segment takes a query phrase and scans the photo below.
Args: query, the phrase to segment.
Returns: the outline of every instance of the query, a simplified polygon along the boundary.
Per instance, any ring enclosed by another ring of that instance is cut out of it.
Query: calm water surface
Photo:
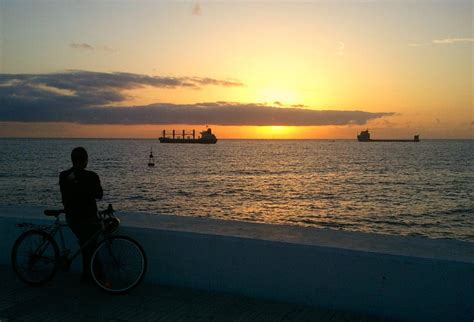
[[[32,204],[46,207],[61,207],[58,183],[58,172],[70,166],[69,153],[74,146],[85,146],[90,156],[89,168],[100,175],[105,194],[101,207],[110,202],[119,210],[124,210],[253,221],[394,234],[419,235],[435,238],[450,238],[474,241],[474,174],[473,170],[474,140],[455,141],[427,140],[417,143],[360,143],[355,141],[281,140],[221,140],[215,145],[201,145],[161,144],[156,140],[128,140],[0,139],[0,204]],[[155,168],[147,167],[149,148],[153,148],[157,164]]]

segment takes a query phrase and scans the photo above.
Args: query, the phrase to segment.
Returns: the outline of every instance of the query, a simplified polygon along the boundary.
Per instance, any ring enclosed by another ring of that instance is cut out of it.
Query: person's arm
[[[95,181],[93,195],[95,199],[102,199],[103,195],[103,190],[101,185],[99,176],[98,175],[94,173],[95,175]]]
[[[68,200],[67,193],[64,180],[63,175],[61,172],[59,178],[59,183],[61,195],[62,203],[64,207],[65,208],[66,208],[67,198]]]

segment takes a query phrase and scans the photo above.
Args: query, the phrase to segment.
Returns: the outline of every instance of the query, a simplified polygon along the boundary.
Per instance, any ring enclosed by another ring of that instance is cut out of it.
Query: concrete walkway
[[[126,321],[312,321],[329,321],[333,322],[344,321],[388,321],[384,319],[357,314],[292,304],[259,300],[239,296],[148,284],[143,284],[127,295],[115,296],[106,294],[93,285],[83,285],[79,283],[79,277],[71,273],[58,273],[54,279],[47,286],[40,288],[35,288],[27,286],[18,279],[9,267],[0,266],[0,322],[23,321],[97,321],[119,322]]]

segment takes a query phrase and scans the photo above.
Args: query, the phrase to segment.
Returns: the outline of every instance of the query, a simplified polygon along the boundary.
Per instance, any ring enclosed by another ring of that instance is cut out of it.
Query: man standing
[[[81,246],[89,240],[97,231],[101,229],[101,223],[97,216],[97,208],[96,199],[102,199],[103,193],[99,177],[95,172],[85,170],[88,163],[88,155],[86,150],[82,147],[75,147],[71,153],[71,158],[73,167],[60,173],[60,179],[59,181],[62,199],[66,215],[66,220],[69,226],[78,239]],[[90,266],[92,254],[96,245],[95,239],[82,250],[83,264],[83,274],[80,280],[84,282],[91,280],[91,275]]]

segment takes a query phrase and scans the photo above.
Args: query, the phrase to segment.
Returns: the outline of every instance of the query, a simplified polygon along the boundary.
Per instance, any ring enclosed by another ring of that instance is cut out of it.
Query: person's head
[[[77,147],[72,150],[71,155],[71,159],[74,167],[77,168],[84,169],[87,167],[88,159],[88,155],[86,150],[82,147]]]

